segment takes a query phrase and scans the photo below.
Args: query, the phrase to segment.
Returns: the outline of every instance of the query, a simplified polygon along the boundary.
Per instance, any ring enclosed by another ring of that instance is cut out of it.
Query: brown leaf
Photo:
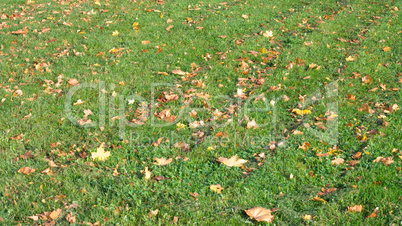
[[[175,143],[174,146],[175,148],[179,148],[183,150],[184,151],[189,151],[190,149],[190,145],[184,142],[177,142],[179,143]]]
[[[150,43],[150,41],[148,40],[144,40],[140,42],[144,45],[146,45]]]
[[[343,163],[344,163],[344,159],[340,158],[336,158],[330,162],[332,163],[330,164],[335,165],[339,165]]]
[[[271,210],[260,207],[256,207],[246,210],[245,211],[248,216],[257,221],[260,222],[264,221],[270,223],[273,221],[274,217],[275,216],[271,215]]]
[[[74,78],[75,79],[70,79],[68,82],[68,83],[70,86],[74,86],[79,84],[78,80]]]
[[[330,188],[326,189],[322,188],[320,193],[319,191],[317,194],[319,196],[324,196],[337,190],[337,188]]]
[[[176,70],[172,70],[171,73],[174,74],[180,75],[184,75],[188,74],[188,73],[178,69],[174,69]]]
[[[68,213],[66,216],[66,220],[71,224],[77,223],[76,222],[76,220],[75,215],[74,217],[72,213]]]
[[[230,158],[226,158],[220,157],[218,158],[218,162],[230,167],[239,167],[244,166],[242,165],[246,163],[249,161],[242,159],[238,159],[240,158],[236,155]]]
[[[18,35],[25,35],[29,32],[28,31],[26,27],[22,30],[21,29],[16,31],[12,31],[11,34]]]
[[[172,162],[173,160],[172,158],[166,159],[162,157],[163,158],[154,158],[153,161],[154,159],[154,164],[156,165],[163,166],[168,164]]]
[[[360,163],[360,161],[354,160],[351,160],[347,161],[347,163],[348,165],[353,167],[359,163]]]
[[[28,167],[25,167],[21,168],[16,172],[28,175],[36,171],[35,170],[35,169]]]
[[[56,219],[61,215],[62,211],[63,210],[59,208],[55,210],[50,213],[50,218],[54,220],[55,219]]]
[[[348,207],[348,212],[352,213],[353,212],[361,212],[363,210],[363,206],[361,205],[356,205],[354,206]]]
[[[393,163],[394,163],[393,158],[394,157],[385,157],[387,158],[382,157],[378,157],[372,162],[378,163],[376,162],[380,162],[388,166],[389,165]]]
[[[152,218],[158,214],[159,210],[157,208],[156,210],[152,210],[148,213],[148,217],[151,218]]]

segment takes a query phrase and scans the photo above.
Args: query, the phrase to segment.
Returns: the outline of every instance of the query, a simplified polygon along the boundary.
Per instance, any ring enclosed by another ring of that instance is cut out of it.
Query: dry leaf
[[[144,40],[140,42],[144,45],[146,45],[150,43],[150,41],[148,40]]]
[[[216,184],[218,185],[210,185],[210,189],[215,192],[219,194],[221,194],[224,189],[220,184]]]
[[[351,56],[350,56],[346,58],[346,61],[350,62],[356,60]]]
[[[312,216],[310,215],[305,215],[301,218],[304,220],[308,221],[312,220]]]
[[[228,159],[228,158],[219,157],[218,160],[218,162],[225,164],[226,166],[233,167],[240,167],[244,164],[248,162],[247,160],[241,159],[236,155]]]
[[[260,207],[256,207],[246,210],[245,211],[248,216],[257,221],[260,222],[264,221],[270,223],[273,221],[274,217],[275,216],[271,215],[271,210]]]
[[[66,220],[71,224],[77,223],[76,222],[76,220],[75,215],[74,217],[72,213],[68,213],[66,216]]]
[[[151,218],[152,218],[158,214],[159,210],[157,208],[156,210],[152,210],[148,213],[148,217]]]
[[[292,112],[293,113],[297,114],[295,115],[303,116],[309,114],[311,114],[311,111],[307,109],[303,110],[297,109],[293,109]]]
[[[188,73],[181,70],[177,69],[174,70],[171,71],[172,74],[181,75],[185,75]]]
[[[76,79],[70,79],[68,82],[68,83],[70,86],[74,86],[79,84],[79,81]]]
[[[312,199],[309,200],[316,201],[325,203],[327,202],[323,199],[317,196],[316,196]]]
[[[335,165],[339,165],[343,163],[344,163],[344,159],[340,158],[336,158],[330,162],[332,163],[330,164]]]
[[[392,49],[388,46],[387,46],[383,48],[383,51],[386,52],[390,51]]]
[[[35,170],[35,169],[28,167],[25,167],[21,168],[16,172],[28,175],[36,171]]]
[[[368,216],[366,217],[369,218],[373,218],[378,216],[379,208],[380,207],[376,207],[374,211]]]
[[[251,128],[255,129],[259,128],[258,127],[255,121],[255,120],[253,120],[247,123],[247,129],[251,129]]]
[[[163,166],[168,164],[172,162],[173,160],[172,158],[166,159],[162,157],[163,158],[154,158],[153,161],[154,159],[154,164],[156,165]]]
[[[348,212],[351,212],[349,213],[354,212],[361,212],[363,210],[363,206],[361,205],[357,205],[349,207],[348,208]]]
[[[382,157],[378,157],[374,160],[372,161],[376,163],[379,162],[380,162],[388,166],[389,165],[393,163],[394,163],[393,158],[394,157],[385,157],[387,158]]]
[[[100,161],[104,161],[111,155],[110,151],[105,152],[104,150],[103,143],[101,146],[97,148],[97,152],[92,152],[91,155],[93,161],[97,160]]]
[[[54,219],[58,218],[61,214],[62,213],[62,209],[58,208],[60,209],[57,209],[51,212],[50,214],[50,218],[54,220]]]

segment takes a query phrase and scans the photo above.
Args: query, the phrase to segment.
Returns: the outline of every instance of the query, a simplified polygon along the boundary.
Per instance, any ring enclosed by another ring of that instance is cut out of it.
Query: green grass
[[[243,210],[258,206],[270,209],[277,208],[273,224],[310,224],[383,225],[402,224],[402,174],[402,111],[385,112],[393,104],[401,105],[401,6],[399,1],[249,1],[190,1],[166,1],[161,5],[154,1],[101,1],[99,6],[93,1],[51,1],[39,0],[29,4],[24,1],[1,1],[0,6],[0,215],[0,223],[10,225],[43,224],[51,220],[40,219],[35,222],[27,217],[62,208],[62,215],[53,221],[57,224],[68,224],[65,215],[72,212],[78,222],[128,225],[133,223],[151,225],[172,224],[173,217],[177,215],[179,224],[238,224],[255,223]],[[119,128],[119,119],[110,120],[114,117],[139,118],[140,102],[145,102],[148,120],[142,126]],[[76,106],[66,102],[71,87],[67,82],[75,77],[80,83],[96,84],[95,88],[79,89],[72,97],[73,104],[79,99],[86,102]],[[84,118],[84,110],[89,109],[94,113],[87,117],[99,125],[85,128],[70,122],[64,105],[70,106],[72,115],[79,120]],[[217,162],[218,157],[230,157],[234,155],[249,161],[244,168],[232,168]],[[111,155],[106,161],[92,161],[91,154],[103,141]],[[170,108],[177,121],[169,124],[155,117],[154,113]],[[321,122],[329,128],[324,119],[334,113],[338,115],[335,119],[337,129],[319,129],[316,123]],[[163,91],[179,94],[179,100],[163,103],[156,100]],[[335,192],[322,196],[326,203],[312,200],[322,188],[338,188]],[[197,64],[194,78],[170,73],[176,69],[192,73],[192,63]],[[147,166],[153,177],[162,175],[166,180],[146,180],[141,172]],[[153,158],[174,158],[173,162],[165,166],[153,165]],[[394,163],[387,165],[373,162],[378,156],[393,157]],[[357,165],[351,168],[347,163],[357,151],[363,153]],[[58,165],[50,176],[40,172],[49,167],[49,159]],[[311,109],[312,113],[301,117],[290,112],[295,109]],[[348,213],[348,206],[364,205],[361,213]],[[246,129],[247,117],[260,125],[258,129]],[[173,144],[183,141],[189,144],[190,150],[185,152]],[[213,184],[220,184],[224,189],[221,195],[208,188]],[[338,93],[328,98],[326,90],[335,83]],[[336,144],[338,151],[326,157],[317,157],[317,152],[328,153]],[[188,126],[195,120],[205,122],[206,126],[193,129]],[[35,168],[35,172],[27,175],[16,172],[23,167]],[[314,131],[329,134],[327,138],[316,136],[305,126],[307,122]],[[330,163],[337,156],[346,162],[336,167]],[[241,87],[248,98],[243,100],[235,97]],[[227,118],[214,118],[214,110],[222,111]],[[375,113],[359,110],[366,102]],[[198,131],[205,133],[203,139],[196,139],[192,134]],[[157,208],[160,212],[152,219],[146,215]],[[377,206],[379,210],[376,218],[367,218]],[[297,147],[308,142],[312,147],[305,151]],[[20,158],[26,151],[32,151],[33,158]],[[273,38],[264,37],[261,32],[272,30]],[[158,147],[152,145],[160,136],[165,138]],[[186,129],[176,130],[177,122],[185,123]],[[198,112],[196,118],[187,117],[192,109]],[[25,29],[29,33],[17,35],[11,32]],[[261,153],[266,154],[263,163],[255,157]],[[369,74],[372,82],[364,83],[361,79]],[[192,103],[186,95],[197,92],[201,97],[192,96]],[[114,48],[125,48],[116,54],[108,52]],[[247,73],[241,67],[241,61],[248,64]],[[284,142],[271,151],[269,145]],[[312,221],[303,220],[304,215],[312,215]],[[219,131],[226,135],[222,139],[215,136]],[[78,204],[78,208],[65,208],[72,203]],[[259,84],[253,79],[264,78],[265,82]],[[200,79],[206,87],[194,85]],[[127,101],[134,98],[136,102],[130,106]],[[195,200],[189,192],[200,194]],[[133,23],[138,23],[140,29],[133,29]],[[242,84],[238,78],[250,78]],[[117,166],[119,175],[114,176],[113,171]],[[295,135],[294,130],[302,131],[302,135]],[[22,139],[11,139],[22,133]],[[304,103],[298,98],[306,95]],[[350,55],[356,60],[346,61]],[[308,67],[314,63],[319,69]],[[237,105],[231,115],[229,109]],[[202,94],[208,94],[209,98],[203,99]],[[311,102],[312,96],[320,100]],[[348,94],[356,97],[348,100]],[[119,36],[111,35],[118,30]]]

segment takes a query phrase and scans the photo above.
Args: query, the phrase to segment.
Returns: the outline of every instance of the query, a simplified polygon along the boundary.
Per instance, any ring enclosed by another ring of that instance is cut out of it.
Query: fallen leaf
[[[68,213],[66,216],[66,220],[71,224],[77,223],[76,222],[76,220],[75,215],[74,217],[72,213]]]
[[[258,127],[255,121],[256,120],[251,120],[253,121],[249,121],[247,124],[247,129],[251,129],[251,128],[255,129],[259,128]]]
[[[50,218],[54,220],[55,219],[56,219],[61,215],[62,211],[63,210],[59,208],[55,210],[50,213]]]
[[[97,148],[97,152],[92,152],[91,155],[93,161],[97,160],[100,161],[104,161],[111,155],[110,151],[105,152],[104,150],[103,143],[101,146]]]
[[[35,169],[28,167],[25,167],[21,168],[16,172],[28,175],[36,171]]]
[[[244,164],[248,162],[247,160],[241,159],[236,155],[228,159],[229,158],[220,157],[218,158],[218,162],[222,163],[227,166],[232,167],[240,167]]]
[[[363,210],[363,206],[361,205],[356,205],[354,206],[348,207],[348,212],[352,213],[353,212],[361,212]]]
[[[344,159],[340,158],[336,158],[330,162],[332,163],[330,164],[335,165],[339,165],[343,163],[344,163]]]
[[[337,188],[330,188],[326,189],[322,188],[320,193],[319,191],[317,194],[319,196],[324,196],[337,190]]]
[[[393,158],[394,157],[385,157],[387,158],[382,157],[378,157],[374,160],[372,161],[375,163],[380,162],[388,166],[389,165],[393,163],[394,163]]]
[[[224,189],[220,184],[215,184],[217,185],[210,185],[210,189],[215,192],[219,194],[221,194]]]
[[[305,215],[301,218],[304,220],[308,221],[312,220],[312,216],[310,215]]]
[[[260,207],[256,207],[246,210],[245,211],[248,216],[257,221],[260,222],[264,221],[270,223],[273,221],[274,217],[275,216],[271,215],[271,210]]]
[[[293,113],[297,114],[295,115],[303,116],[309,114],[311,114],[311,111],[307,109],[303,110],[297,109],[293,109],[292,112]]]
[[[70,86],[74,86],[79,84],[79,81],[78,80],[74,78],[75,79],[70,79],[68,82],[68,83]]]
[[[177,69],[174,70],[172,70],[171,73],[174,74],[181,75],[185,75],[188,73],[181,70]]]
[[[350,56],[346,58],[346,61],[350,62],[356,60],[351,56]]]
[[[378,216],[379,208],[380,207],[376,207],[374,211],[368,216],[366,217],[369,218],[374,218]]]
[[[154,158],[153,161],[154,159],[154,164],[156,165],[163,166],[168,164],[172,162],[173,160],[173,158],[166,159],[162,157],[163,158]]]
[[[152,210],[148,213],[148,217],[151,218],[152,218],[158,214],[159,210],[157,208],[156,210]]]
[[[140,42],[144,45],[146,45],[150,43],[150,41],[148,40],[144,40]]]
[[[387,46],[383,48],[383,51],[386,52],[390,51],[392,49],[388,46]]]
[[[309,200],[316,201],[325,203],[327,202],[323,199],[317,196],[316,196],[312,199]]]

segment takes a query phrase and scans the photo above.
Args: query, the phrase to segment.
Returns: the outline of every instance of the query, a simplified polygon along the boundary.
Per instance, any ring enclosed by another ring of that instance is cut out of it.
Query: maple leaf
[[[352,213],[353,212],[360,212],[362,211],[364,206],[360,205],[356,205],[354,206],[348,207],[348,212]]]
[[[154,158],[153,161],[154,159],[154,164],[156,165],[163,166],[168,164],[172,162],[173,160],[172,158],[166,159],[162,157],[163,158]]]
[[[220,184],[215,184],[217,185],[210,185],[210,189],[215,192],[219,194],[221,194],[224,189]]]
[[[256,207],[246,210],[245,211],[248,216],[257,221],[260,222],[264,221],[270,223],[273,221],[274,217],[275,216],[271,215],[271,210],[260,207]]]
[[[271,31],[265,31],[263,34],[263,36],[268,38],[273,37],[273,32]]]
[[[111,154],[110,151],[105,152],[104,150],[103,143],[101,146],[97,148],[97,152],[92,152],[91,155],[93,161],[97,160],[101,161],[105,161]]]
[[[390,51],[392,49],[388,46],[387,46],[383,48],[383,51],[386,52]]]
[[[236,155],[229,158],[219,157],[218,160],[218,162],[222,163],[227,166],[232,167],[240,167],[244,164],[248,162],[247,160],[241,159]]]
[[[28,175],[36,171],[35,169],[28,167],[25,167],[21,168],[16,172]]]

